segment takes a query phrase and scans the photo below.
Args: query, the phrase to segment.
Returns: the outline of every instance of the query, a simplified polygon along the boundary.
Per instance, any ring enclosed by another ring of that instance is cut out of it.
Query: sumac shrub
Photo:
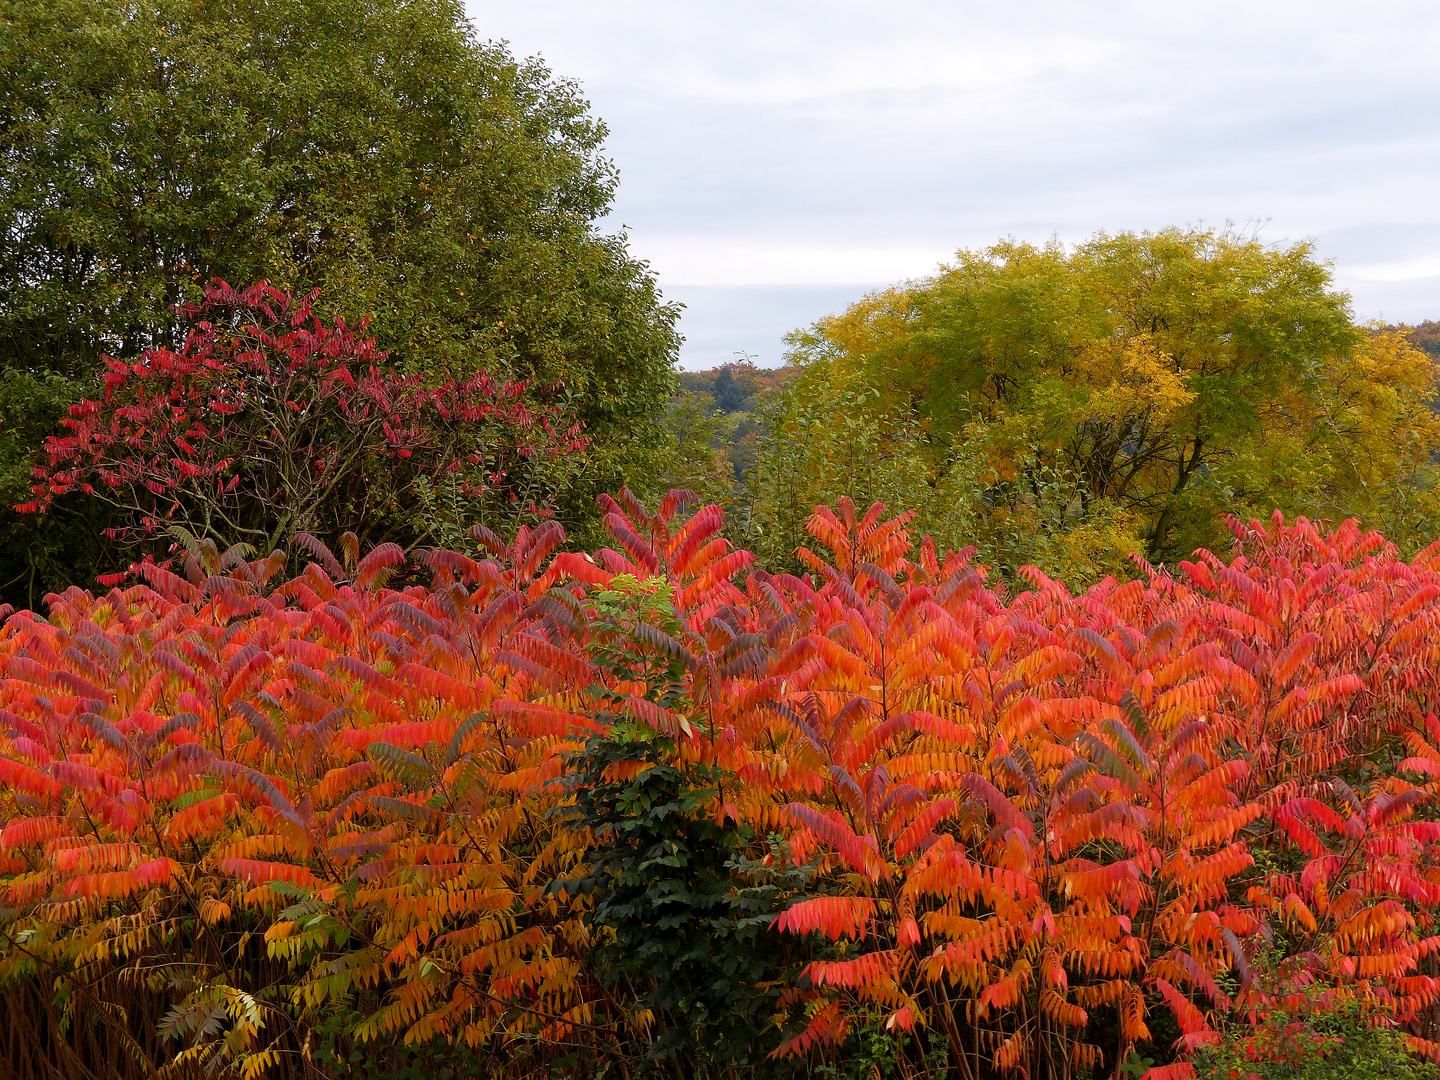
[[[296,539],[310,562],[286,579],[286,553],[255,560],[206,540],[191,545],[178,574],[150,562],[108,592],[52,595],[48,613],[13,612],[0,630],[0,984],[10,1022],[0,1041],[13,1073],[340,1076],[425,1062],[487,1076],[797,1072],[849,1076],[857,1054],[893,1075],[1191,1078],[1197,1058],[1253,1032],[1255,1047],[1301,995],[1317,1003],[1305,1022],[1327,1038],[1334,1023],[1403,1053],[1433,1054],[1440,841],[1433,777],[1440,775],[1440,556],[1431,549],[1406,562],[1377,534],[1298,521],[1232,522],[1236,549],[1075,593],[1034,571],[1024,592],[994,588],[965,552],[940,553],[878,507],[816,510],[800,575],[767,573],[725,539],[718,507],[685,515],[675,492],[652,514],[625,492],[600,504],[614,547],[564,553],[557,522],[520,528],[510,542],[476,526],[472,554]]]

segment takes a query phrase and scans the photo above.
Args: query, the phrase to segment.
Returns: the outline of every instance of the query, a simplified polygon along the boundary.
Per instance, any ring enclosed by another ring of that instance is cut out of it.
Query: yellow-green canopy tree
[[[1134,536],[1151,559],[1167,559],[1218,541],[1217,514],[1278,509],[1332,520],[1357,515],[1401,540],[1428,538],[1432,459],[1440,441],[1433,405],[1436,364],[1397,334],[1360,327],[1310,243],[1271,246],[1229,231],[1173,229],[1155,233],[1100,234],[1073,248],[1006,241],[980,251],[963,251],[935,277],[874,294],[796,338],[795,360],[807,369],[800,387],[835,381],[872,390],[876,424],[919,424],[929,482],[937,487],[958,462],[983,462],[988,479],[979,510],[1032,500],[1036,487],[1065,476],[1070,484],[1061,526],[1118,513],[1134,523]]]

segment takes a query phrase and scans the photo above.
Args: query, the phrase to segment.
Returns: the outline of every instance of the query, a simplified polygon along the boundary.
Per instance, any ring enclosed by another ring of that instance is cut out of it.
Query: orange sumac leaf
[[[778,930],[798,934],[818,932],[834,940],[844,937],[859,939],[865,935],[875,914],[875,901],[867,897],[818,897],[792,904],[770,924]]]

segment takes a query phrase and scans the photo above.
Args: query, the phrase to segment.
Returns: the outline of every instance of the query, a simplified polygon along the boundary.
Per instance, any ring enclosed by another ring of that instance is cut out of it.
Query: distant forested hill
[[[769,369],[759,368],[746,360],[703,371],[681,372],[679,376],[681,391],[710,396],[715,408],[725,413],[754,412],[765,397],[792,381],[796,374],[794,369],[785,367]]]
[[[1428,320],[1417,325],[1408,328],[1407,336],[1414,345],[1435,357],[1440,357],[1440,320]]]

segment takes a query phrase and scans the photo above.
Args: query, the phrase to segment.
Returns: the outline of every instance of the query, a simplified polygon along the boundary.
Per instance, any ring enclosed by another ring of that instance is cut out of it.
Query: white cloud
[[[630,244],[633,253],[648,260],[663,284],[692,286],[827,285],[905,280],[932,274],[952,254],[949,250],[917,247],[898,248],[791,244],[712,236],[636,236]]]
[[[1410,282],[1419,279],[1435,278],[1440,280],[1440,253],[1402,261],[1361,265],[1347,270],[1347,276],[1356,280],[1366,282]],[[1437,308],[1440,308],[1440,294],[1436,296]]]
[[[1256,219],[1269,240],[1315,237],[1364,316],[1440,317],[1440,298],[1419,286],[1440,246],[1440,213],[1434,195],[1440,175],[1440,7],[1431,0],[1199,0],[1183,5],[1137,0],[833,0],[734,0],[726,4],[663,0],[467,0],[480,35],[508,39],[518,55],[541,54],[558,74],[577,78],[612,132],[608,145],[623,174],[613,225],[628,225],[635,251],[651,259],[664,288],[830,285],[874,283],[925,274],[957,248],[985,245],[1002,236],[1077,240],[1096,231]],[[773,303],[754,318],[771,326],[779,316]],[[742,337],[744,313],[725,306]],[[797,305],[796,324],[811,317]]]

